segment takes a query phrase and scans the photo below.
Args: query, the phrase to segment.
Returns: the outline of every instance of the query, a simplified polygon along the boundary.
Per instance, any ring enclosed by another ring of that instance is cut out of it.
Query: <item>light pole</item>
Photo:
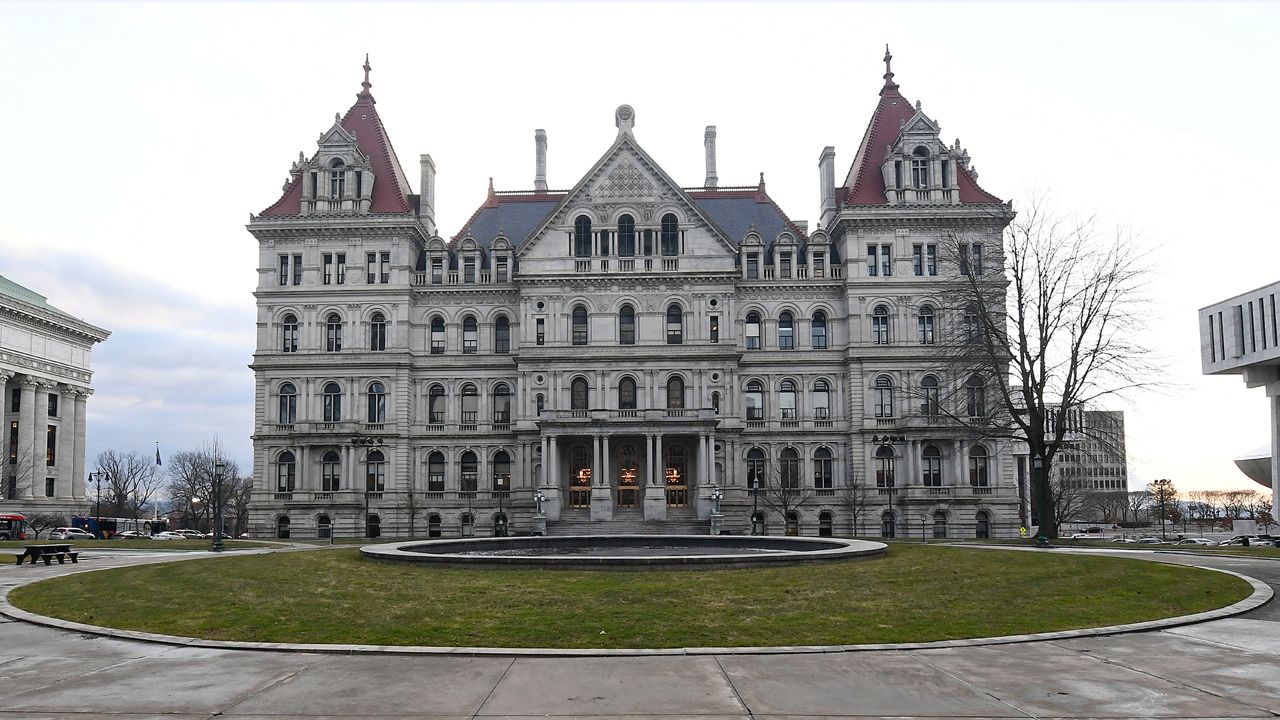
[[[536,504],[536,513],[533,519],[534,523],[533,531],[533,535],[546,536],[546,519],[543,513],[543,504],[546,498],[542,490],[538,488],[534,494],[533,498]]]
[[[223,517],[223,509],[222,486],[225,463],[219,458],[214,465],[214,523],[212,551],[219,552],[224,550],[222,535]]]
[[[101,482],[105,473],[100,469],[89,474],[89,480],[96,482],[96,507],[94,520],[95,534],[100,539],[105,539],[100,529],[101,507]]]
[[[921,515],[922,537],[922,542],[927,542],[926,533],[927,517],[923,514]]]
[[[723,493],[717,485],[712,491],[710,497],[713,503],[712,512],[710,516],[711,534],[714,536],[721,534],[722,528],[722,516],[720,510],[720,503],[723,497]]]
[[[751,533],[753,536],[762,534],[761,524],[758,520],[759,479],[758,473],[750,478],[750,490],[753,500],[753,510],[751,518]]]

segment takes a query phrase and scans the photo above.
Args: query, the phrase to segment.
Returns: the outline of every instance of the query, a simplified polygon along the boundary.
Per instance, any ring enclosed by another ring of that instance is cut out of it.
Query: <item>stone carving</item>
[[[622,161],[594,188],[593,195],[599,197],[651,197],[655,195],[656,188],[646,175],[640,169],[630,162]]]

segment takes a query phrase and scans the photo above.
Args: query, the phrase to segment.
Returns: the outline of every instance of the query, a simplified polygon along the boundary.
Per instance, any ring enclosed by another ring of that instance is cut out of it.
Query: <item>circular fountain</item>
[[[604,535],[600,536],[547,536],[421,541],[364,546],[360,551],[368,559],[457,567],[525,569],[604,569],[611,570],[739,568],[855,559],[882,554],[888,546],[878,542],[833,538],[742,536],[662,535]]]

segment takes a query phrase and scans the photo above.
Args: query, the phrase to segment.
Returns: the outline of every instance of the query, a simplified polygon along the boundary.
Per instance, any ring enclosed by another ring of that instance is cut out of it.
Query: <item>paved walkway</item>
[[[0,621],[0,719],[25,718],[325,718],[641,718],[966,717],[999,718],[1239,718],[1280,716],[1280,603],[1273,602],[1244,616],[1161,631],[1117,636],[970,648],[842,654],[571,658],[351,656],[185,648],[87,636],[18,622]],[[1280,562],[1239,558],[1210,558],[1143,554],[1144,558],[1221,567],[1256,577],[1280,590]],[[0,567],[0,590],[36,574],[50,575],[71,570],[67,567]],[[133,564],[142,558],[85,554],[94,566]]]

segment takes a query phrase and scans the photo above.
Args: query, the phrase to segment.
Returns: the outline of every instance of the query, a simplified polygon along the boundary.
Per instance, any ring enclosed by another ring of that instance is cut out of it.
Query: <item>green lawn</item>
[[[71,576],[16,588],[9,600],[20,608],[79,622],[209,639],[316,643],[587,648],[781,645],[925,641],[1046,631],[1140,621],[1217,608],[1249,596],[1250,585],[1234,577],[1192,568],[1116,558],[894,545],[886,555],[866,560],[791,567],[704,571],[617,572],[451,569],[367,561],[354,549],[245,556],[206,562],[143,566]]]
[[[207,550],[211,548],[212,539],[191,540],[171,540],[159,541],[143,539],[134,539],[116,540],[79,540],[69,541],[75,549],[140,549],[164,551],[193,550]],[[33,544],[61,543],[65,541],[41,539],[24,541],[0,541],[0,548],[8,548],[15,549],[15,555],[21,552],[22,547]],[[224,544],[227,549],[239,549],[255,547],[265,547],[275,545],[271,543],[241,540],[224,540]]]

